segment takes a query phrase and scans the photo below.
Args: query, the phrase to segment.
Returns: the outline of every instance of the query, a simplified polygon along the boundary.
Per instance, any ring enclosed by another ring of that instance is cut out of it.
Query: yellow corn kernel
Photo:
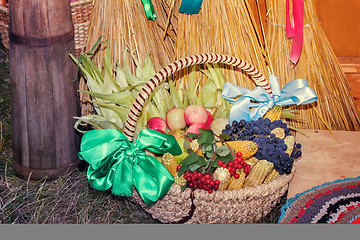
[[[186,180],[184,179],[184,175],[179,176],[178,173],[178,171],[174,176],[174,181],[175,179],[174,183],[180,186],[184,186],[186,184]]]
[[[290,157],[292,153],[294,148],[295,140],[294,136],[290,135],[289,134],[286,138],[285,136],[284,142],[287,146],[287,148],[285,152],[289,154]]]
[[[227,187],[228,190],[240,189],[242,188],[245,181],[246,174],[245,173],[242,168],[240,171],[239,168],[236,172],[240,175],[238,179],[236,179],[233,175],[230,179],[229,183]]]
[[[277,105],[275,105],[270,109],[269,109],[267,113],[262,117],[265,118],[269,118],[271,121],[280,120],[282,112],[282,107]]]
[[[170,173],[174,177],[177,172],[177,167],[178,165],[173,155],[169,153],[166,153],[162,156],[161,161],[161,162],[164,166]]]
[[[274,133],[276,137],[281,138],[279,139],[284,139],[285,137],[285,130],[282,128],[276,128],[272,130],[271,133]]]
[[[217,167],[213,175],[213,178],[220,181],[219,190],[223,190],[226,189],[227,185],[228,185],[230,180],[230,175],[231,177],[229,170],[227,168],[219,167]]]
[[[242,154],[243,159],[247,159],[255,155],[258,149],[258,145],[254,142],[252,141],[244,140],[242,141],[238,140],[236,141],[227,141],[226,143],[237,152],[241,152]],[[217,146],[221,146],[221,143],[217,143]]]
[[[278,176],[281,174],[275,169],[273,169],[266,177],[263,183],[265,183],[269,182],[273,180]]]
[[[266,160],[260,160],[251,170],[249,174],[246,178],[245,180],[244,187],[251,187],[256,186],[263,183],[264,180],[268,174],[272,171],[274,164]]]
[[[260,160],[258,158],[254,157],[251,157],[249,158],[248,159],[243,162],[245,162],[251,166],[252,169]]]

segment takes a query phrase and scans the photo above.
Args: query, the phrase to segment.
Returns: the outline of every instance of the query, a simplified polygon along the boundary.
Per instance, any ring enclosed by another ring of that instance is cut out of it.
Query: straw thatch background
[[[306,79],[309,83],[310,87],[315,90],[319,98],[317,102],[310,105],[297,107],[299,111],[299,117],[308,121],[305,122],[292,122],[291,124],[299,128],[310,129],[353,130],[360,130],[360,123],[357,110],[351,95],[348,81],[344,73],[341,69],[337,59],[322,29],[317,17],[314,0],[304,0],[304,38],[303,47],[300,59],[296,66],[290,62],[289,58],[291,49],[291,39],[286,38],[285,28],[286,12],[286,1],[274,0],[266,0],[267,11],[266,38],[267,47],[275,75],[279,77],[280,82],[282,86],[291,81],[298,78]]]

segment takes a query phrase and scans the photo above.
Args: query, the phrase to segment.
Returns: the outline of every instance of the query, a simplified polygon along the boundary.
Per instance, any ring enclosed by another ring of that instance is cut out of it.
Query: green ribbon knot
[[[112,193],[121,196],[132,196],[134,186],[148,207],[159,199],[164,197],[171,187],[174,181],[173,177],[163,165],[155,158],[146,154],[145,149],[157,154],[163,154],[168,152],[174,155],[180,155],[182,151],[174,136],[161,133],[155,130],[149,129],[145,129],[141,130],[135,142],[131,143],[124,134],[115,129],[101,129],[88,131],[83,135],[78,155],[80,159],[89,163],[87,177],[90,185],[97,190],[104,191],[112,188]]]

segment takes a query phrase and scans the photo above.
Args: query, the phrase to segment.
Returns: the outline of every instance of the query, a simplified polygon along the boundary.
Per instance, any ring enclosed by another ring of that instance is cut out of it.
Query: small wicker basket
[[[74,38],[75,42],[76,56],[79,56],[86,46],[87,36],[87,32],[89,24],[90,16],[92,12],[93,8],[93,0],[79,0],[71,3],[71,11],[73,23],[74,24],[75,36]],[[9,22],[9,11],[8,6],[0,6],[0,33],[3,45],[8,51],[9,47],[9,38],[8,34]]]
[[[249,187],[237,190],[218,190],[210,194],[207,191],[198,189],[194,190],[188,188],[182,192],[179,186],[174,184],[164,198],[158,200],[155,204],[150,207],[146,205],[135,189],[133,195],[130,199],[141,205],[144,210],[151,214],[154,218],[166,223],[191,223],[195,224],[214,223],[238,223],[242,222],[253,223],[258,222],[271,211],[274,206],[279,202],[288,189],[289,183],[294,174],[295,169],[294,166],[290,174],[278,176],[275,180],[255,187]],[[144,104],[156,87],[174,73],[188,66],[207,63],[221,63],[237,67],[247,73],[256,84],[264,88],[267,92],[271,93],[271,89],[268,81],[258,70],[248,63],[233,57],[219,54],[198,54],[178,60],[164,68],[157,73],[147,82],[139,93],[130,110],[127,120],[125,124],[124,133],[131,142],[133,138],[136,124]]]

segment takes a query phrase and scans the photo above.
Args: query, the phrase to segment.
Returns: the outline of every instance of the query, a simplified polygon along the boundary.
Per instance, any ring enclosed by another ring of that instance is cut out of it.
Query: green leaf
[[[181,167],[179,171],[178,170],[178,175],[180,176],[189,170],[192,171],[197,170],[197,169],[206,165],[206,163],[205,159],[201,156],[197,155],[195,152],[191,152],[181,163]],[[190,169],[194,169],[195,170],[190,170]]]
[[[186,136],[188,138],[194,139],[198,139],[201,134],[191,133],[187,133]],[[199,144],[201,145],[200,142]]]
[[[199,144],[201,145],[205,145],[205,147],[209,146],[210,145],[214,142],[214,137],[213,133],[211,129],[201,129],[200,127],[199,132],[202,134],[199,137]]]
[[[223,145],[221,146],[216,148],[216,152],[215,150],[216,154],[217,154],[222,157],[224,157],[228,155],[229,154],[231,154],[231,151],[227,145]]]
[[[225,156],[217,156],[214,161],[212,165],[214,167],[219,167],[218,163],[217,163],[220,159],[223,163],[227,163],[233,159],[233,158],[232,154],[229,154]]]
[[[226,141],[230,139],[231,136],[227,134],[223,133],[219,135],[219,139],[220,138]]]

